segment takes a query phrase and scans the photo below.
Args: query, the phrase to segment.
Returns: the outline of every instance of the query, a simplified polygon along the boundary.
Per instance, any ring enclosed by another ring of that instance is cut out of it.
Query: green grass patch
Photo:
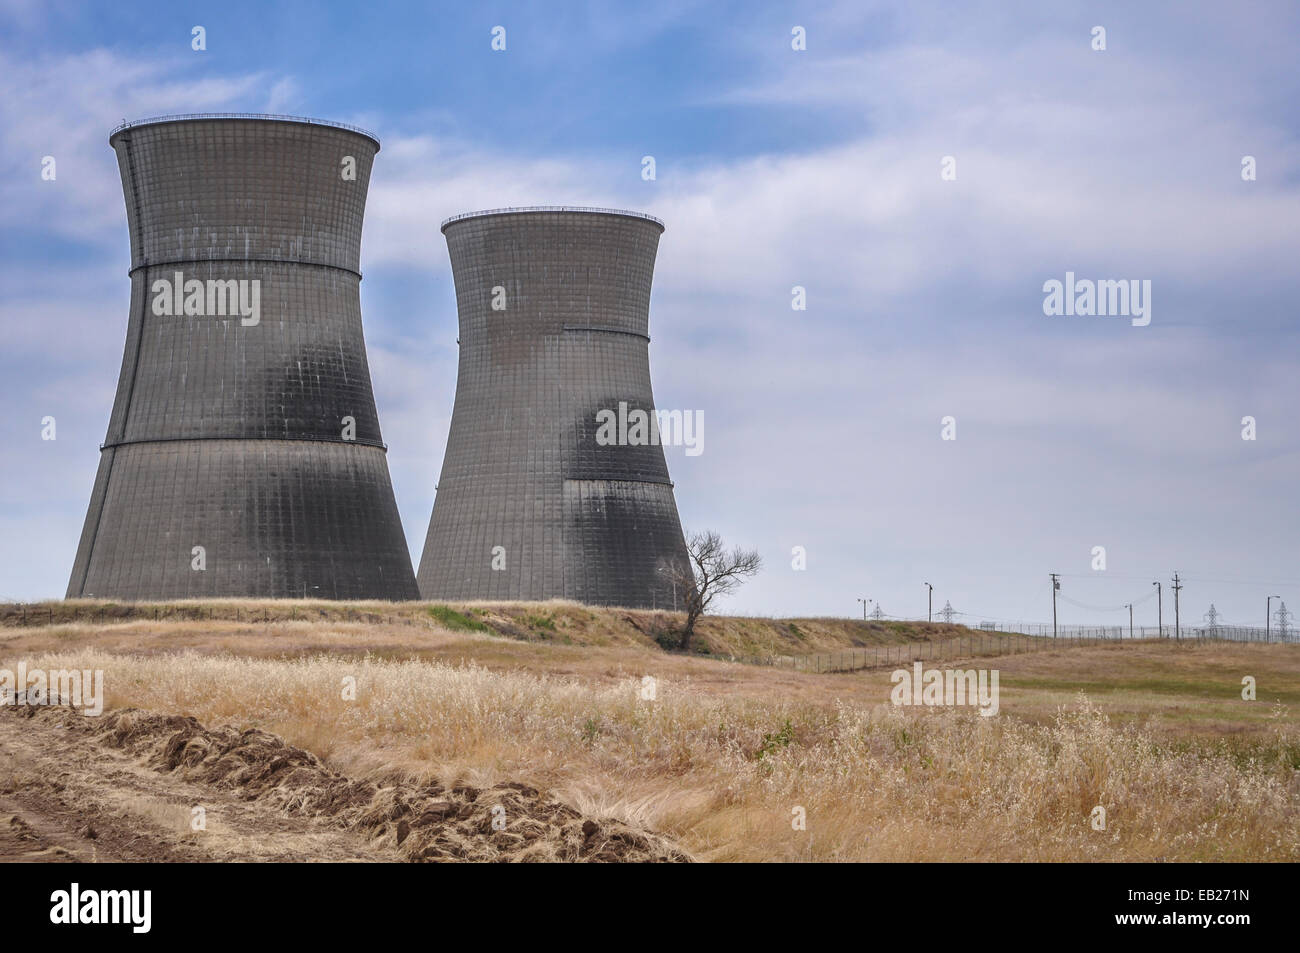
[[[471,631],[490,632],[489,627],[477,619],[465,615],[447,606],[436,605],[429,607],[428,614],[436,621],[447,628],[458,631]]]
[[[760,761],[773,756],[790,745],[794,739],[794,730],[790,719],[786,719],[782,727],[779,731],[764,734],[762,743],[755,755],[755,760]]]
[[[523,618],[524,623],[530,628],[542,630],[553,633],[557,631],[555,619],[553,615],[525,615]]]

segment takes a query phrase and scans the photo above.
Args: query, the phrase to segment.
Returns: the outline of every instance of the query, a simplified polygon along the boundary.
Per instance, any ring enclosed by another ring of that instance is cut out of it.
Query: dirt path
[[[317,819],[286,817],[271,805],[239,800],[235,794],[183,779],[176,773],[162,773],[121,751],[103,745],[93,733],[70,729],[54,718],[21,718],[11,709],[0,710],[0,861],[374,861],[394,859],[392,853],[371,847],[362,836]],[[203,807],[207,830],[191,831],[192,807]]]
[[[264,731],[223,726],[210,730],[189,717],[122,708],[91,719],[66,708],[0,706],[0,860],[61,861],[688,861],[689,857],[663,838],[610,819],[588,817],[524,784],[506,783],[485,790],[463,785],[416,784],[402,777],[352,779],[332,771],[314,755]],[[195,809],[202,809],[203,830],[192,830]]]
[[[71,834],[58,824],[37,811],[29,809],[11,797],[0,797],[0,860],[7,862],[37,862],[41,863],[114,861],[118,859],[98,850],[94,841],[76,834]]]

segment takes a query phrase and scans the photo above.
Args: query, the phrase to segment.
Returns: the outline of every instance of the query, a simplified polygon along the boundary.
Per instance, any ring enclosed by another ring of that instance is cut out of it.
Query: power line
[[[1300,580],[1270,580],[1219,577],[1196,574],[1191,575],[1181,574],[1181,579],[1185,582],[1233,585],[1285,587],[1290,586],[1300,586]],[[1147,573],[1125,573],[1106,569],[1105,578],[1142,580],[1158,574],[1157,572]],[[1066,578],[1081,578],[1098,579],[1100,574],[1094,572],[1087,573],[1057,573],[1057,575]]]
[[[1116,606],[1098,606],[1080,602],[1069,597],[1062,592],[1059,597],[1072,605],[1092,611],[1123,611],[1132,606],[1140,605],[1157,597],[1157,592],[1151,591],[1146,596],[1132,600],[1132,602]]]

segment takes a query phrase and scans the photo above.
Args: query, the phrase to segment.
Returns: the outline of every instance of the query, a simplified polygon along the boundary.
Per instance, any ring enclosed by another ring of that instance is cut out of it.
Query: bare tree
[[[698,619],[707,611],[716,597],[732,592],[747,578],[756,574],[761,567],[761,558],[756,550],[744,550],[737,546],[728,552],[720,535],[711,530],[691,534],[687,541],[688,565],[670,564],[665,571],[672,580],[688,616],[677,647],[683,651],[689,651]]]

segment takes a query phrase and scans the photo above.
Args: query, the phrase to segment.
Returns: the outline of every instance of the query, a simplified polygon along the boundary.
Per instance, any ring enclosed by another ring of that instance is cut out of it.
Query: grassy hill
[[[672,634],[684,624],[684,613],[590,606],[568,601],[433,603],[342,602],[299,600],[186,600],[163,603],[119,603],[95,600],[71,600],[0,606],[0,626],[31,626],[91,623],[95,625],[142,621],[225,621],[256,624],[301,621],[322,623],[408,625],[497,636],[523,641],[582,646],[642,646],[653,649],[672,642]],[[704,655],[776,658],[912,642],[942,642],[970,633],[968,628],[954,624],[822,618],[782,618],[719,616],[704,616],[697,625],[695,652]]]

